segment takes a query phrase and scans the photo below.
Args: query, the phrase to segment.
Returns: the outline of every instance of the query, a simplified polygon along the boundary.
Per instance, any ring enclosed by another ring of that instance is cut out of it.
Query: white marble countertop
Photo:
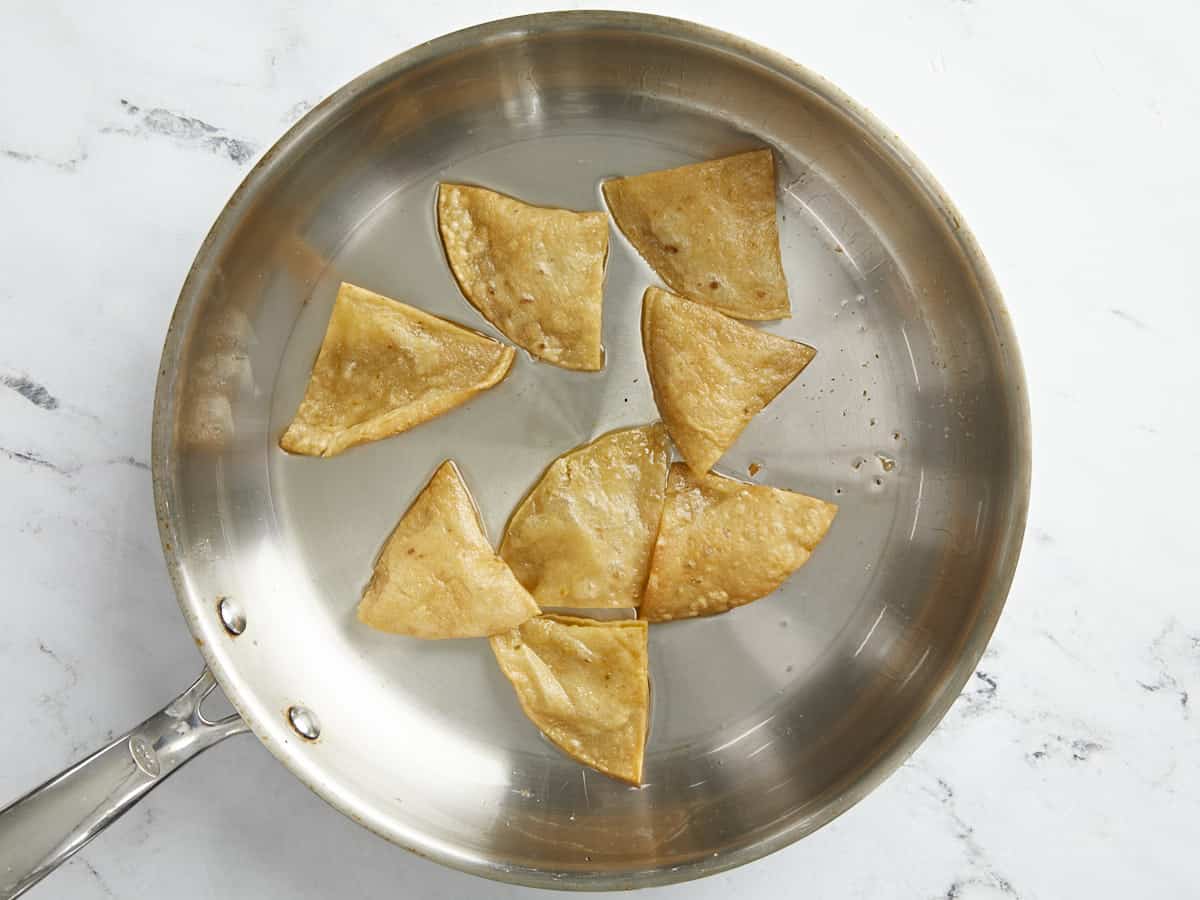
[[[763,861],[698,884],[648,892],[653,897],[1073,897],[1194,896],[1200,796],[1200,567],[1190,543],[1200,442],[1196,413],[1200,298],[1185,269],[1200,234],[1200,72],[1190,37],[1200,25],[1195,4],[968,0],[765,4],[700,1],[627,5],[693,18],[767,44],[823,73],[873,110],[930,166],[972,225],[1007,295],[1028,369],[1034,418],[1035,488],[1026,547],[1007,609],[978,673],[933,737],[881,789],[823,831]],[[201,661],[175,606],[159,549],[147,462],[152,391],[163,337],[180,284],[203,235],[248,166],[304,110],[360,71],[416,43],[468,24],[554,4],[326,2],[66,4],[19,0],[6,4],[0,39],[0,560],[7,584],[0,640],[0,803],[17,795],[160,706],[199,672]],[[43,898],[547,897],[449,872],[386,844],[329,809],[246,736],[193,763],[32,893]]]

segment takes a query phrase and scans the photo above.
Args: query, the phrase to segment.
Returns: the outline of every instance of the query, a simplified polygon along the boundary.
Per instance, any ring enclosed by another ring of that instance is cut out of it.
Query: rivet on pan
[[[314,713],[305,707],[294,704],[288,710],[288,718],[294,730],[303,737],[309,740],[316,740],[320,735],[320,724]]]
[[[247,621],[244,613],[238,604],[229,597],[220,597],[218,604],[218,612],[224,626],[228,633],[235,636],[242,634],[247,626]]]

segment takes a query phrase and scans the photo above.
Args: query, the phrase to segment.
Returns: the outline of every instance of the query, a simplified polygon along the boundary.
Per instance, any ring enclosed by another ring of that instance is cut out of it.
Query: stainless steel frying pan
[[[894,770],[942,718],[976,663],[998,618],[1018,558],[1030,482],[1030,439],[1026,392],[1013,334],[994,280],[960,217],[922,166],[878,123],[827,82],[772,52],[692,23],[640,15],[580,12],[533,16],[486,24],[424,44],[366,73],[314,109],[259,162],[216,221],[184,285],[164,347],[153,421],[153,477],[164,551],[183,613],[209,666],[199,682],[163,711],[0,814],[0,894],[12,895],[42,877],[186,759],[231,734],[248,729],[333,807],[401,846],[471,873],[530,885],[598,889],[655,885],[703,876],[750,861],[810,833],[854,804]],[[484,641],[418,642],[375,633],[355,623],[354,608],[381,542],[438,461],[455,457],[474,491],[493,537],[549,459],[603,431],[656,418],[638,338],[639,295],[653,277],[615,231],[606,282],[604,373],[572,373],[522,358],[502,386],[412,432],[323,461],[283,455],[275,441],[299,400],[340,280],[349,280],[494,334],[459,294],[441,255],[432,215],[438,180],[481,182],[537,203],[599,209],[601,180],[768,144],[777,153],[781,239],[795,316],[768,329],[816,345],[820,354],[799,380],[756,419],[721,464],[728,473],[803,491],[840,503],[839,519],[813,560],[773,596],[726,615],[651,629],[653,708],[644,788],[621,786],[562,757],[523,718]],[[199,699],[218,683],[239,715],[217,723],[199,713]]]

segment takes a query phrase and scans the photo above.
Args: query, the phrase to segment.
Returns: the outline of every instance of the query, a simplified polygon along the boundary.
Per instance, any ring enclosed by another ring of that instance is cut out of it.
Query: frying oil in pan
[[[836,662],[854,649],[887,602],[870,588],[902,509],[911,508],[913,490],[892,432],[906,426],[900,399],[912,386],[905,367],[893,365],[900,353],[888,305],[878,300],[888,255],[863,228],[851,250],[838,230],[854,227],[853,210],[837,208],[830,222],[819,177],[781,157],[778,176],[781,240],[794,317],[761,327],[817,347],[819,355],[798,380],[754,420],[717,470],[752,481],[795,489],[837,502],[842,509],[832,531],[813,559],[773,596],[719,617],[651,627],[652,737],[647,748],[647,782],[663,777],[660,763],[689,753],[694,783],[731,753],[766,753],[767,739],[798,747],[832,726],[819,695]],[[445,457],[457,460],[497,544],[509,514],[554,457],[609,430],[658,419],[639,342],[641,292],[658,279],[613,227],[606,273],[604,320],[605,369],[599,373],[572,372],[537,362],[522,351],[508,380],[450,413],[394,438],[360,447],[327,461],[271,453],[272,493],[297,561],[323,559],[306,573],[312,590],[302,606],[328,618],[372,673],[376,697],[392,693],[478,742],[503,745],[521,766],[576,765],[546,758],[548,747],[523,717],[484,640],[428,644],[369,632],[352,614],[382,541],[433,470]],[[435,227],[433,203],[438,180],[478,183],[536,203],[582,209],[604,208],[599,186],[607,177],[682,164],[701,157],[674,144],[612,133],[544,137],[535,142],[539,157],[557,159],[555,167],[530,166],[528,141],[485,149],[428,171],[398,187],[360,222],[317,279],[288,341],[272,404],[272,434],[282,430],[298,404],[340,281],[352,281],[494,336],[501,337],[462,297],[445,263]],[[770,726],[782,695],[813,696],[811,718],[781,737]],[[731,130],[712,142],[714,155],[755,146]],[[428,707],[428,699],[446,684],[455,684],[453,709]],[[884,470],[874,462],[885,450],[894,467]],[[338,523],[332,548],[329,523]]]

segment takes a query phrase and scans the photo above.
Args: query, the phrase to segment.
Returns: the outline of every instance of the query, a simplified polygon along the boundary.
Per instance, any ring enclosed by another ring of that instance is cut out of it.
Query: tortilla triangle
[[[748,484],[711,473],[698,476],[680,462],[671,467],[662,522],[656,542],[648,582],[638,616],[651,623],[714,614],[756,600],[774,591],[799,567],[805,563],[829,529],[837,512],[837,506],[799,493],[763,485]]]
[[[610,432],[557,458],[514,512],[498,551],[541,607],[590,608],[636,608],[645,584],[651,552],[661,514],[670,455],[665,427],[657,424]]]
[[[444,462],[402,517],[383,547],[358,609],[359,620],[379,630],[429,639],[490,636],[509,630],[539,613],[536,603],[493,550],[485,535],[475,504],[454,462]]]
[[[643,298],[642,331],[645,357],[658,409],[678,450],[696,473],[706,473],[735,441],[750,420],[806,367],[817,353],[812,347],[746,326],[711,309],[655,288],[648,288]]]
[[[674,292],[710,306],[736,318],[758,320],[786,318],[791,313],[781,260],[776,212],[775,173],[772,151],[764,149],[671,169],[611,180],[603,184],[603,192],[616,224],[639,253]]]
[[[635,786],[641,782],[649,705],[647,623],[634,620],[604,622],[563,616],[546,615],[528,621],[518,628],[490,639],[500,669],[512,684],[525,714],[552,742],[575,760]]]
[[[604,361],[601,334],[603,277],[608,247],[608,219],[604,212],[580,212],[532,205],[481,187],[444,183],[438,189],[438,226],[452,272],[467,300],[503,334],[537,358],[564,368],[593,371],[602,369]]]
[[[442,318],[345,282],[340,288],[300,409],[280,440],[281,448],[292,453],[329,457],[362,443],[395,435],[449,410],[503,380],[513,363],[514,349]]]

